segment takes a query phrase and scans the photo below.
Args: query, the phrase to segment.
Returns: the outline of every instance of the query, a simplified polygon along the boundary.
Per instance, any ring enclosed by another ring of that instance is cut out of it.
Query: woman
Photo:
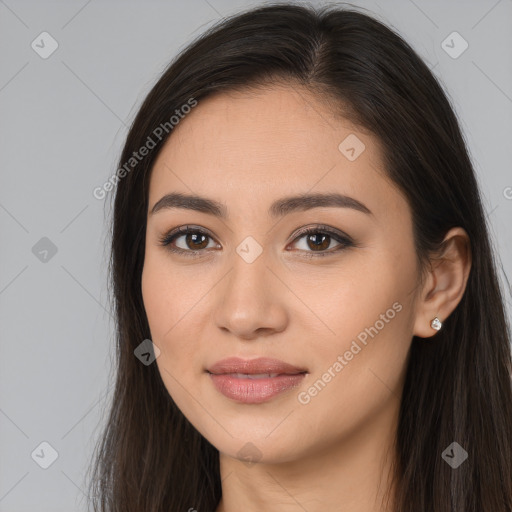
[[[328,8],[318,11],[292,4],[257,8],[227,19],[198,38],[176,58],[147,96],[128,134],[117,176],[114,207],[111,272],[118,326],[117,380],[110,416],[96,456],[92,484],[95,510],[112,511],[355,511],[507,512],[512,510],[512,409],[510,337],[476,178],[456,117],[442,89],[425,64],[401,37],[370,16],[351,10]]]

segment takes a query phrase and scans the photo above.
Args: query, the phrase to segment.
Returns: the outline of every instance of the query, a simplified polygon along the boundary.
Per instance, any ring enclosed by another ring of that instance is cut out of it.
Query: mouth
[[[307,372],[305,368],[298,367],[277,359],[265,358],[259,358],[250,360],[246,360],[235,357],[232,357],[218,361],[206,370],[210,373],[218,375],[221,374],[238,374],[248,376],[265,376],[294,375]]]
[[[297,375],[295,374],[281,374],[277,373],[259,374],[251,374],[237,373],[215,374],[212,373],[212,375],[226,375],[235,378],[260,379],[277,377],[281,375]]]
[[[237,358],[228,358],[218,362],[206,370],[216,389],[224,396],[239,403],[256,404],[268,401],[280,394],[296,387],[300,384],[308,372],[305,368],[300,368],[276,359],[262,358],[250,360],[244,360]]]

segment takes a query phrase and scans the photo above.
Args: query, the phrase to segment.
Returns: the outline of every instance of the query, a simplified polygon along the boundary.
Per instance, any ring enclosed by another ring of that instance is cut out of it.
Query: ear
[[[465,290],[471,266],[471,257],[470,240],[465,230],[459,226],[449,230],[444,239],[440,251],[430,259],[430,267],[419,297],[416,303],[416,313],[413,334],[418,337],[427,338],[432,336],[438,332],[430,326],[433,317],[438,317],[441,322],[445,321],[454,310],[461,300]]]

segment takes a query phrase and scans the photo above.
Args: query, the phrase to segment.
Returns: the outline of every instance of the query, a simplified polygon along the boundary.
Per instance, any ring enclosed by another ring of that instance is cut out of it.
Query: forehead
[[[295,193],[318,192],[339,192],[356,197],[366,204],[378,205],[379,197],[386,189],[391,194],[398,194],[384,173],[379,142],[375,137],[334,114],[327,103],[304,88],[279,86],[247,91],[220,93],[199,101],[197,106],[176,125],[154,164],[150,183],[150,207],[165,193],[176,191],[191,192],[220,199],[229,194],[230,203],[237,199],[241,204],[269,202],[276,198]],[[395,203],[401,200],[397,197],[390,197]]]

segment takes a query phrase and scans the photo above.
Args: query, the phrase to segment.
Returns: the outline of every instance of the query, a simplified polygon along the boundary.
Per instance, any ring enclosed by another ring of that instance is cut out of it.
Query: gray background
[[[144,97],[175,53],[219,18],[265,2],[235,0],[145,1],[42,1],[0,0],[1,67],[0,72],[0,229],[0,322],[1,342],[0,373],[0,512],[86,510],[85,474],[111,393],[111,363],[114,325],[109,313],[106,277],[108,250],[108,207],[91,195],[115,170],[127,128]],[[512,181],[512,58],[512,0],[447,1],[405,0],[356,1],[352,4],[370,9],[377,17],[398,30],[426,60],[445,87],[462,124],[478,174],[491,227],[493,241],[505,272],[500,274],[503,285],[512,273]],[[458,31],[470,46],[462,55],[453,59],[441,46],[451,32]],[[58,49],[44,60],[30,45],[45,30],[58,42]],[[35,461],[50,460],[50,450],[38,446],[46,440],[59,455],[49,468],[43,470]],[[48,245],[47,237],[58,251],[41,253]],[[508,313],[512,319],[509,288],[506,293]]]

